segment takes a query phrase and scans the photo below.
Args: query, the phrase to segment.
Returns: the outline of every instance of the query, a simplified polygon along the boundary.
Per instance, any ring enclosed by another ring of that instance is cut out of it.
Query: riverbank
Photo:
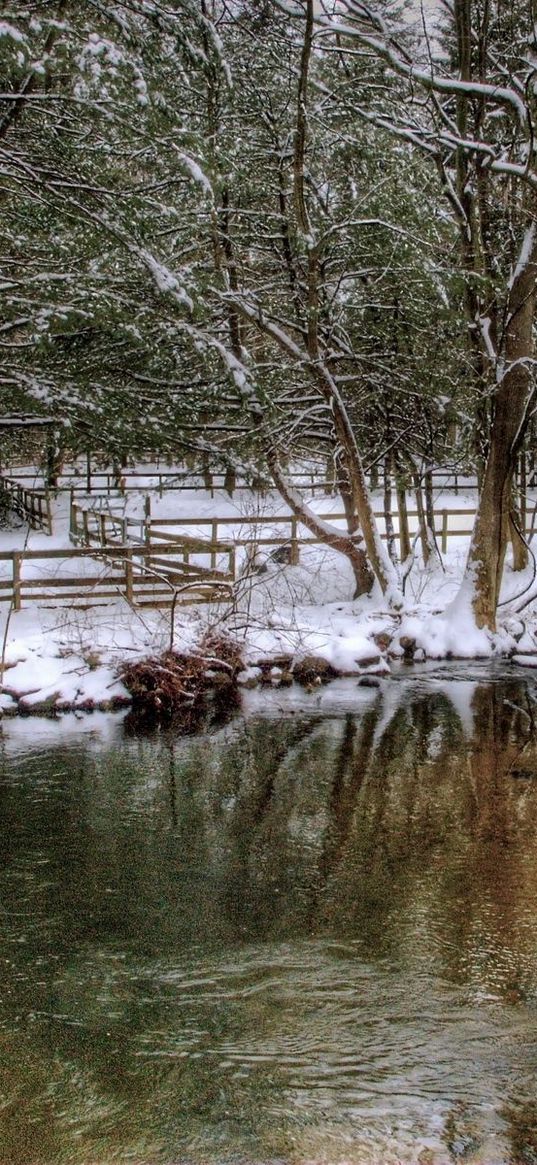
[[[56,606],[33,603],[16,612],[4,609],[0,617],[1,666],[0,711],[3,716],[58,715],[130,708],[133,694],[124,680],[126,668],[147,658],[155,660],[170,649],[183,656],[198,652],[207,636],[224,637],[235,645],[243,666],[236,669],[237,685],[243,689],[282,687],[298,682],[313,689],[339,676],[353,676],[366,686],[391,675],[401,662],[419,664],[432,659],[511,659],[527,668],[537,667],[537,601],[524,608],[523,617],[510,613],[510,597],[524,593],[532,584],[532,566],[525,575],[515,574],[506,566],[501,625],[496,635],[476,629],[469,610],[461,601],[459,591],[468,545],[468,537],[450,538],[447,554],[425,567],[418,559],[407,581],[404,607],[398,612],[387,610],[379,593],[367,599],[351,600],[354,583],[348,560],[321,546],[301,546],[299,566],[277,561],[271,552],[252,563],[244,550],[237,581],[229,602],[202,606],[178,606],[172,617],[170,611],[135,607],[120,597],[101,606]],[[157,500],[163,514],[199,511],[200,518],[215,512],[235,513],[237,522],[254,503],[250,494],[232,499],[223,494],[211,499],[202,490],[183,499],[180,492]],[[0,542],[6,548],[69,546],[66,494],[55,502],[54,537],[25,532],[23,527],[1,533]],[[439,506],[457,502],[462,511],[474,502],[472,496],[443,494],[436,500]],[[280,511],[281,503],[271,496],[255,501],[265,516]],[[132,494],[124,501],[129,512],[136,513],[143,495]],[[312,499],[317,506],[337,503],[326,499]]]
[[[180,657],[206,657],[207,688],[218,667],[217,654],[202,647],[212,635],[236,645],[237,660],[233,673],[239,689],[288,687],[297,683],[310,692],[336,678],[353,676],[362,686],[375,686],[382,677],[387,679],[403,665],[421,665],[428,660],[510,660],[527,668],[537,668],[537,642],[533,626],[511,618],[495,635],[476,630],[463,614],[452,611],[436,612],[414,605],[397,614],[381,610],[373,599],[309,604],[272,605],[272,612],[260,611],[257,587],[257,610],[246,615],[223,606],[180,608],[172,630],[168,613],[134,611],[121,602],[87,610],[27,609],[12,615],[6,636],[0,705],[1,716],[30,715],[60,716],[68,712],[84,713],[128,709],[133,701],[132,686],[125,677],[142,660],[157,660],[171,649]],[[283,578],[299,568],[288,568],[276,577],[272,588],[265,582],[267,596],[283,585]]]

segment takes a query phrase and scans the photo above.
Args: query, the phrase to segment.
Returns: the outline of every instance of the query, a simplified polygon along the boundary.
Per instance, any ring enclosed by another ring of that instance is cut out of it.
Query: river
[[[106,734],[88,719],[73,729],[28,720],[5,726],[0,751],[1,856],[0,869],[0,1165],[446,1165],[454,1161],[501,1165],[534,1165],[537,1161],[537,743],[534,681],[516,673],[493,679],[480,668],[461,682],[447,669],[382,683],[376,690],[341,681],[317,694],[252,693],[242,715],[196,736],[139,738],[110,718]]]

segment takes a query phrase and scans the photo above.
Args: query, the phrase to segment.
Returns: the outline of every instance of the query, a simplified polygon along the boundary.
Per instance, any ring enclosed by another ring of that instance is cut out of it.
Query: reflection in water
[[[474,734],[469,743],[449,691],[399,683],[371,696],[358,713],[328,717],[311,711],[282,719],[242,718],[216,735],[156,742],[129,740],[120,748],[71,743],[61,751],[3,757],[0,771],[2,945],[0,951],[0,1165],[76,1165],[279,1162],[432,1163],[463,1161],[517,1165],[537,1162],[537,754],[532,705],[521,682],[480,685],[473,694]]]

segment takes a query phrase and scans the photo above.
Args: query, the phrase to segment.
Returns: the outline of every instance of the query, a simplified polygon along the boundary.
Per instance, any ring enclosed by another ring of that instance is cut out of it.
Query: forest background
[[[430,12],[412,6],[381,4],[204,0],[94,0],[5,4],[0,23],[0,201],[3,225],[0,407],[57,417],[56,456],[98,448],[122,465],[129,456],[161,451],[271,482],[304,525],[351,561],[358,596],[376,584],[396,611],[412,548],[397,562],[393,542],[382,546],[366,483],[382,469],[387,488],[420,493],[433,467],[456,464],[476,472],[480,488],[479,508],[459,600],[480,626],[494,630],[506,551],[511,538],[515,568],[528,562],[513,485],[519,456],[533,446],[534,368],[533,338],[537,259],[534,129],[537,46],[531,4],[459,0]],[[292,459],[320,457],[332,463],[347,514],[347,533],[320,522],[286,474]]]

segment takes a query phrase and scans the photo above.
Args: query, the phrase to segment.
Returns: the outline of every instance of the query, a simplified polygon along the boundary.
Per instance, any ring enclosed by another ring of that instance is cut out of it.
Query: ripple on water
[[[0,784],[5,823],[0,871],[4,955],[0,957],[1,1165],[344,1165],[447,1165],[457,1161],[494,1165],[533,1165],[537,1160],[537,782],[512,781],[511,769],[521,751],[528,771],[537,761],[513,685],[482,690],[472,672],[479,730],[469,741],[473,712],[462,725],[442,668],[431,677],[394,685],[390,699],[380,689],[353,708],[349,690],[335,689],[327,721],[320,705],[305,715],[239,721],[218,736],[107,747],[71,742],[65,751],[6,758]]]

